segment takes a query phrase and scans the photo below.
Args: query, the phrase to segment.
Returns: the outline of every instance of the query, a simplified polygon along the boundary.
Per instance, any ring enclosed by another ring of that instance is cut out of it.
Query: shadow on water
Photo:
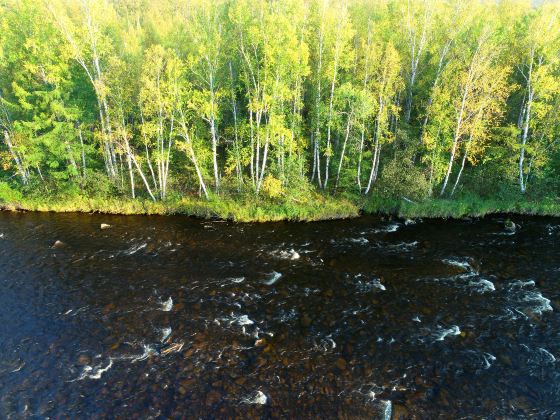
[[[202,221],[179,217],[130,217],[64,214],[0,214],[0,417],[175,417],[339,417],[364,418],[556,417],[560,412],[560,285],[560,219],[518,218],[516,232],[504,230],[504,220],[496,217],[478,221],[431,221],[408,223],[371,218],[306,224],[281,223],[252,225]],[[101,222],[112,226],[101,230]]]

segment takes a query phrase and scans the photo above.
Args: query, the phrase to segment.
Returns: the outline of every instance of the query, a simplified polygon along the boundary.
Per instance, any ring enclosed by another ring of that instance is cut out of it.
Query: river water
[[[352,220],[314,223],[239,224],[204,221],[183,217],[128,217],[95,215],[0,213],[0,418],[183,417],[427,418],[518,417],[558,418],[560,411],[560,219],[516,218],[519,227],[514,233],[504,229],[504,219],[496,217],[475,221],[419,221],[414,223],[369,217]],[[112,226],[101,230],[101,222]]]

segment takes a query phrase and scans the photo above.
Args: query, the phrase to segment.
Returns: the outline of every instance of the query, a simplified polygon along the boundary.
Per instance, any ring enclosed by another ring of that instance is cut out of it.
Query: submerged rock
[[[222,395],[217,391],[214,390],[209,392],[206,396],[206,404],[207,406],[211,406],[215,404],[220,402],[222,398]]]
[[[78,360],[78,364],[83,365],[89,365],[91,362],[91,358],[87,355],[83,354],[79,356]]]
[[[303,327],[308,327],[311,325],[312,321],[312,319],[308,316],[310,315],[304,314],[302,318],[300,318],[300,322]]]
[[[341,358],[339,358],[335,363],[337,367],[341,370],[345,370],[347,366],[347,363],[345,359]]]
[[[267,344],[267,342],[265,338],[262,338],[255,341],[255,347],[259,347],[266,346]]]
[[[392,408],[392,419],[397,420],[405,419],[409,418],[409,413],[408,409],[404,406],[402,405],[394,404]]]
[[[163,348],[160,353],[163,356],[174,352],[178,352],[182,350],[184,344],[183,342],[179,342],[177,343],[173,343]]]
[[[260,391],[256,391],[253,395],[248,398],[245,399],[241,402],[248,404],[263,405],[267,403],[268,399],[266,395],[261,391],[259,390]]]

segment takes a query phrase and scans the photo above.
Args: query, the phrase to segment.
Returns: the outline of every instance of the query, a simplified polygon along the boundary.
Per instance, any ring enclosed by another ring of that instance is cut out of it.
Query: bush
[[[268,175],[263,181],[262,186],[262,190],[265,196],[269,198],[276,198],[282,195],[284,191],[283,192],[282,181],[270,175]]]
[[[428,197],[430,188],[429,182],[422,170],[414,165],[410,158],[399,159],[395,159],[388,162],[382,168],[379,180],[377,184],[376,190],[383,198],[392,199],[400,199],[403,197],[414,200],[422,200]]]
[[[5,182],[0,182],[0,202],[7,203],[13,203],[21,201],[22,197],[22,193],[12,188],[11,188],[9,184]]]

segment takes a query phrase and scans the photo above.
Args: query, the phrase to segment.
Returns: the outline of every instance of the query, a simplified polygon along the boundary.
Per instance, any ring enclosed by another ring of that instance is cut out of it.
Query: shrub
[[[271,175],[269,175],[263,180],[262,187],[262,191],[266,197],[271,198],[277,198],[283,194],[283,189],[281,180],[275,178]]]
[[[9,183],[4,182],[0,182],[0,202],[9,203],[14,203],[20,201],[22,198],[22,193],[10,187]]]
[[[383,166],[377,186],[376,190],[382,197],[390,199],[399,199],[403,197],[414,200],[421,200],[428,197],[430,188],[428,180],[422,170],[414,165],[410,159],[406,158],[399,160],[395,159],[388,162]]]

